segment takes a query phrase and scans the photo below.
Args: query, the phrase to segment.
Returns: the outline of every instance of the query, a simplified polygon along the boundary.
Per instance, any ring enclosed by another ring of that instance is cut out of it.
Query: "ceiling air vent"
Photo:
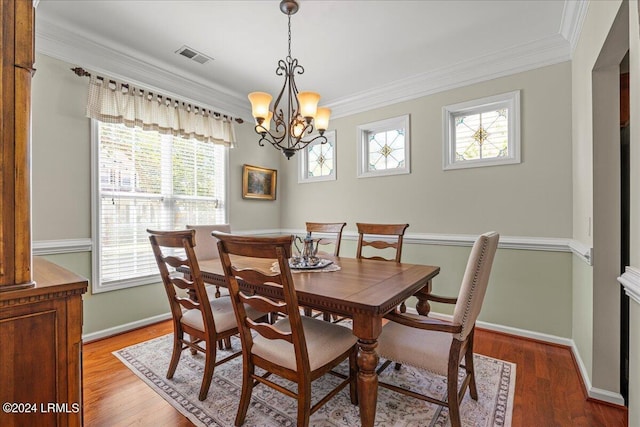
[[[208,62],[213,59],[213,58],[199,52],[194,49],[185,45],[176,51],[176,53],[185,57],[201,64],[204,64]]]

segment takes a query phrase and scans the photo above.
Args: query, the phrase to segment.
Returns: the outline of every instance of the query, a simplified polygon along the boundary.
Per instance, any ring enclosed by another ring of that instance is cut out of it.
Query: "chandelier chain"
[[[289,13],[288,18],[288,58],[292,58],[291,53],[291,16]]]

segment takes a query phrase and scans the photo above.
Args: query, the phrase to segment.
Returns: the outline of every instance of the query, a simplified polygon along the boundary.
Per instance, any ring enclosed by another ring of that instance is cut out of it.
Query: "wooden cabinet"
[[[0,426],[82,426],[82,378],[81,371],[82,295],[87,289],[87,280],[37,256],[33,262],[36,287],[0,293],[0,404],[13,403],[8,414],[5,407],[0,414]]]

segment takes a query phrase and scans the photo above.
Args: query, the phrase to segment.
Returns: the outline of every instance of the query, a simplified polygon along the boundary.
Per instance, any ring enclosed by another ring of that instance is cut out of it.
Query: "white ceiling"
[[[296,80],[299,90],[314,90],[322,95],[320,104],[333,108],[335,117],[475,82],[568,60],[587,6],[583,0],[496,0],[356,1],[300,0],[300,11],[292,17],[292,54],[306,70]],[[223,112],[250,119],[247,93],[258,90],[277,94],[284,80],[275,74],[278,60],[287,56],[287,17],[279,9],[279,0],[228,1],[42,0],[37,6],[36,47],[38,51],[105,75],[139,83],[215,107]],[[202,65],[174,53],[185,44],[215,59]]]

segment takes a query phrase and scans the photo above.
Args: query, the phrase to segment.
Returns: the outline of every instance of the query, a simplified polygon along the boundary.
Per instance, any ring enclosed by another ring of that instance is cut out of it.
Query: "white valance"
[[[235,146],[235,130],[231,119],[204,108],[194,106],[137,88],[132,85],[111,81],[97,77],[91,76],[89,84],[89,92],[86,113],[88,117],[109,123],[122,123],[129,127],[137,126],[145,130],[153,130],[163,134],[168,134],[220,144],[230,147]]]

